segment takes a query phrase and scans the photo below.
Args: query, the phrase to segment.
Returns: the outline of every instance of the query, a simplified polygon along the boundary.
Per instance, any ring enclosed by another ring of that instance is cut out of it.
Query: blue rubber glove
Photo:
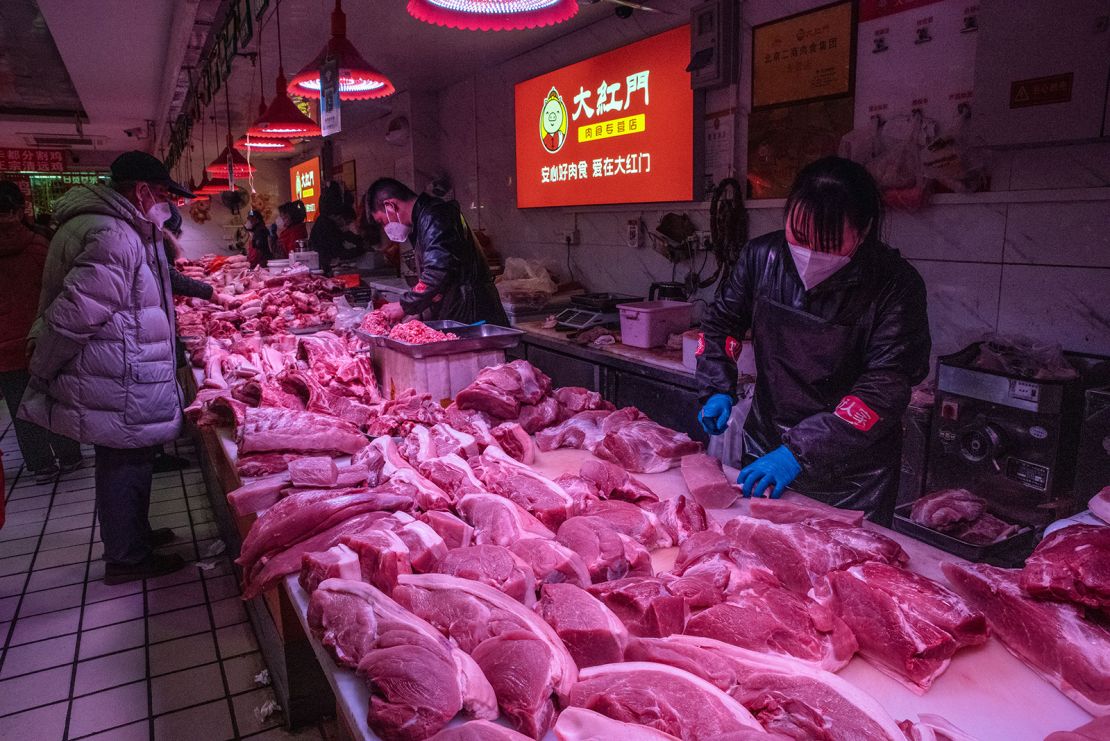
[[[726,430],[727,424],[732,412],[733,402],[730,396],[718,393],[710,397],[702,407],[698,419],[704,431],[710,436],[722,434]]]
[[[786,446],[781,446],[759,458],[739,472],[737,482],[740,486],[744,497],[756,496],[761,498],[766,489],[773,486],[772,499],[778,499],[787,487],[801,472],[801,468],[793,453]]]

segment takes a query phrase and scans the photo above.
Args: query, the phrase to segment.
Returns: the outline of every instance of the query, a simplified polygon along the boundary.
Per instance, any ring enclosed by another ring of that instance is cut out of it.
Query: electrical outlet
[[[626,243],[631,248],[641,248],[643,244],[644,225],[640,219],[630,219],[627,223]]]
[[[711,249],[711,235],[709,231],[702,231],[700,230],[695,233],[697,241],[696,249],[707,251]]]
[[[570,246],[576,246],[581,244],[581,238],[580,231],[576,228],[564,232],[564,243]]]

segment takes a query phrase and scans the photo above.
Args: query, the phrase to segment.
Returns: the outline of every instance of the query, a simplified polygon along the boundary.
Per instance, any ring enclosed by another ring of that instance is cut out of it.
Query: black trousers
[[[55,459],[64,464],[79,462],[82,456],[79,443],[67,437],[55,434],[37,425],[17,418],[18,410],[30,379],[26,370],[0,371],[0,395],[5,401],[13,420],[16,438],[26,466],[32,473],[46,471],[55,465]]]
[[[102,541],[104,545],[104,560],[110,563],[137,564],[151,554],[149,514],[154,457],[158,447],[123,449],[95,446],[95,482],[97,509]]]

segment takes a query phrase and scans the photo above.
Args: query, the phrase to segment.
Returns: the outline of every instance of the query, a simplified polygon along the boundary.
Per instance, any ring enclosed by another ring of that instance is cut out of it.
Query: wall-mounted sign
[[[63,150],[54,150],[19,148],[0,148],[0,171],[9,172],[49,172],[60,173],[65,170],[65,159]]]
[[[841,2],[753,27],[752,88],[752,107],[756,108],[794,103],[851,94],[853,89],[853,74],[855,27],[852,2]]]
[[[320,157],[315,157],[290,168],[290,187],[293,200],[301,200],[305,204],[306,220],[311,222],[316,220],[318,213],[318,202],[322,186],[320,172]]]
[[[515,88],[517,203],[519,208],[594,204],[681,201],[693,198],[693,98],[686,66],[689,60],[689,26],[684,26],[520,83]]]
[[[1074,73],[1066,73],[1011,82],[1009,108],[1017,108],[1071,102]]]

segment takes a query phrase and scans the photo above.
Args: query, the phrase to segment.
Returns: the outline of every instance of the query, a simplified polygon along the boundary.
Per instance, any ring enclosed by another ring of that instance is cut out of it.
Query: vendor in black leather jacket
[[[507,325],[508,320],[480,246],[456,203],[424,194],[418,195],[399,181],[384,177],[372,184],[365,197],[364,208],[385,231],[391,242],[402,242],[411,237],[415,250],[419,280],[413,288],[402,295],[399,302],[385,305],[383,309],[391,321],[399,321],[405,314],[435,320],[449,319],[467,323],[483,320],[492,324]]]
[[[696,370],[703,406],[699,419],[709,435],[723,433],[735,396],[739,342],[750,328],[758,375],[752,407],[744,425],[745,465],[738,479],[746,495],[780,495],[786,486],[838,507],[866,510],[870,518],[884,524],[891,521],[899,477],[902,433],[901,422],[913,386],[927,376],[931,346],[924,283],[915,269],[880,238],[884,210],[876,183],[861,165],[836,157],[826,157],[804,168],[793,185],[785,210],[786,229],[755,238],[746,245],[731,275],[725,276],[702,323],[703,345]]]

